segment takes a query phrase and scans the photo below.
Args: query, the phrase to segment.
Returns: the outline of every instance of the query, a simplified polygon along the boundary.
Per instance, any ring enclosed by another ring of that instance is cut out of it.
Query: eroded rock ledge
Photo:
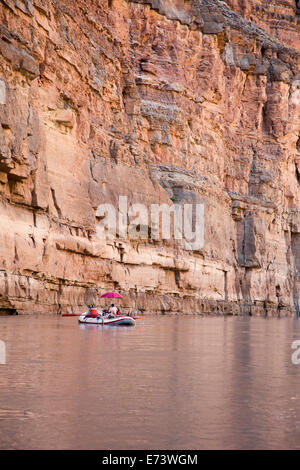
[[[263,1],[161,0],[103,0],[99,1],[1,0],[0,5],[0,292],[0,308],[21,313],[50,313],[81,312],[87,300],[106,289],[117,289],[125,294],[124,305],[148,312],[288,315],[299,313],[300,269],[300,95],[298,12],[296,2],[282,1],[267,6]],[[119,194],[127,196],[129,202],[167,203],[202,200],[205,204],[205,247],[199,252],[186,251],[181,243],[163,241],[118,239],[103,244],[96,236],[96,210],[100,203],[117,203]]]

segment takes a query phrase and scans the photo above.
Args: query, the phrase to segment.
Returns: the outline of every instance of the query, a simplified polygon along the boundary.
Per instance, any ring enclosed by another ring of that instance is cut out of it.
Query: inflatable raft
[[[99,315],[98,316],[94,315],[91,315],[87,313],[83,313],[78,319],[79,323],[90,324],[94,324],[102,326],[106,325],[119,326],[134,326],[136,322],[135,322],[134,318],[127,316],[121,316],[111,317]]]

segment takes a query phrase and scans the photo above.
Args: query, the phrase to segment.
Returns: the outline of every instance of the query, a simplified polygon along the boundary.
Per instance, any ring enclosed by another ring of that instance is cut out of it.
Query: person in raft
[[[115,307],[113,303],[109,309],[109,314],[113,316],[116,316],[118,312],[118,310],[116,306]]]

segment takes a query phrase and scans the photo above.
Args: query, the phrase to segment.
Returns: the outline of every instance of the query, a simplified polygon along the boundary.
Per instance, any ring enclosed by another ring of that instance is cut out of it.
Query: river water
[[[275,449],[300,449],[300,366],[292,363],[292,342],[300,338],[300,321],[293,319],[234,318],[186,316],[150,316],[138,321],[136,327],[117,327],[79,326],[77,319],[46,316],[18,317],[0,317],[0,339],[6,343],[6,365],[0,365],[0,449]]]

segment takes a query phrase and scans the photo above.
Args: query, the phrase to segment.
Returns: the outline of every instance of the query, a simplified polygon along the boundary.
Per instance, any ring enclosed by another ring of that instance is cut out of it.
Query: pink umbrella
[[[106,293],[102,295],[101,294],[101,298],[124,298],[121,295],[116,292],[110,292]]]

